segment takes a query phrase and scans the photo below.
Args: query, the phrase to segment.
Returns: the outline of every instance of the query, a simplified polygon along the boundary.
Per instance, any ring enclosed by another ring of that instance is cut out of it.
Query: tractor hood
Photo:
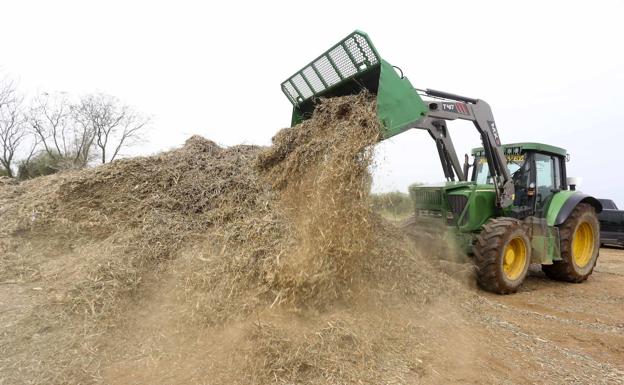
[[[486,220],[493,215],[496,197],[493,185],[479,185],[475,182],[469,181],[461,182],[447,182],[430,185],[411,185],[408,190],[414,206],[416,217],[436,218],[446,221],[446,224],[459,227],[464,231],[477,231]]]

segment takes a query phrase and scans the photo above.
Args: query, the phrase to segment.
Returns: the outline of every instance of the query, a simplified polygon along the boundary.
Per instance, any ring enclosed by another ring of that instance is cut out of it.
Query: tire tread
[[[499,278],[498,274],[499,264],[498,260],[502,254],[502,249],[506,243],[505,236],[519,228],[523,230],[523,223],[517,219],[505,217],[493,218],[485,224],[481,233],[477,236],[475,244],[473,248],[474,252],[478,284],[488,291],[501,294],[510,294],[516,292],[521,284],[514,286],[510,286],[503,280]],[[527,254],[530,261],[530,246]]]

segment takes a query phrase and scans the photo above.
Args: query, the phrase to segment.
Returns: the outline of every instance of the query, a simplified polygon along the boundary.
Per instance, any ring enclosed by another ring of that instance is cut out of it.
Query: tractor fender
[[[559,199],[554,199],[548,211],[547,220],[549,226],[556,226],[562,224],[568,217],[579,203],[587,203],[591,205],[595,208],[597,214],[602,211],[602,204],[595,198],[589,195],[579,192],[567,191],[563,191],[552,197]]]

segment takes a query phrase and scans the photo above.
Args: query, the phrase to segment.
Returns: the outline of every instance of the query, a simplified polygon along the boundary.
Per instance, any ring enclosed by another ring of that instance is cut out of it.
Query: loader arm
[[[513,202],[514,186],[507,165],[491,109],[486,102],[444,92],[427,89],[424,95],[440,99],[424,102],[418,92],[403,74],[398,75],[393,66],[381,57],[365,32],[354,31],[282,83],[282,90],[293,105],[292,122],[293,126],[311,116],[320,97],[332,97],[359,93],[364,90],[376,95],[377,116],[381,125],[381,138],[386,139],[411,129],[425,129],[435,141],[446,180],[468,180],[460,164],[449,133],[446,126],[446,121],[459,119],[472,121],[481,136],[492,179],[496,188],[497,205],[502,208],[510,206]]]
[[[454,180],[454,174],[461,180],[467,180],[468,176],[464,172],[460,166],[459,160],[449,133],[446,126],[446,121],[458,119],[472,121],[481,137],[492,179],[496,188],[497,198],[497,205],[502,208],[510,206],[513,202],[514,192],[514,186],[512,178],[507,167],[507,163],[493,115],[490,107],[485,101],[461,96],[445,92],[427,89],[424,94],[441,99],[425,101],[428,109],[424,117],[414,122],[410,128],[427,130],[436,143],[445,175],[449,180]]]

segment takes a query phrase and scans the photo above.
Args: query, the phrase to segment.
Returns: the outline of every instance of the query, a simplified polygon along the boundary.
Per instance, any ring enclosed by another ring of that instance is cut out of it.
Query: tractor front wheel
[[[484,288],[489,291],[501,294],[508,294],[516,292],[522,284],[527,274],[531,258],[531,243],[520,220],[502,217],[489,220],[483,227],[482,231],[477,237],[474,249],[478,283]]]
[[[599,234],[599,224],[594,207],[586,203],[579,203],[566,220],[559,226],[560,236],[561,256],[562,260],[556,261],[551,265],[543,265],[542,269],[547,276],[552,279],[578,283],[587,279],[591,274],[596,263],[599,252],[600,245]]]

